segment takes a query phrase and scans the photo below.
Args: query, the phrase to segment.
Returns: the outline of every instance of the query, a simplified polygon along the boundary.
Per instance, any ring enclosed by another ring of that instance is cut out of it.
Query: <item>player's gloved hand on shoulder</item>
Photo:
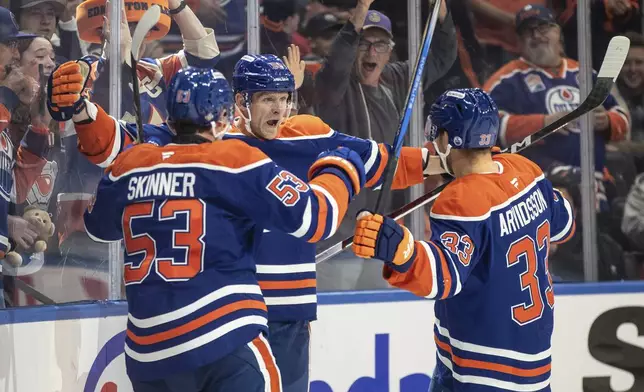
[[[367,211],[362,211],[358,214],[357,222],[354,234],[352,249],[357,256],[363,258],[374,258],[382,260],[391,268],[398,272],[404,273],[410,268],[415,256],[415,244],[413,236],[407,228],[398,224],[395,220],[378,214],[373,214]]]
[[[346,147],[339,147],[338,149],[323,152],[319,154],[317,159],[312,165],[309,170],[308,175],[309,181],[323,174],[332,174],[342,179],[345,183],[349,192],[349,200],[353,199],[354,196],[359,193],[366,181],[366,176],[363,162],[359,154],[352,150]]]
[[[85,109],[86,101],[90,99],[91,90],[102,68],[103,60],[95,56],[86,56],[76,61],[69,61],[56,68],[49,79],[47,90],[47,107],[53,119],[57,121],[66,121],[71,119],[73,115],[81,113]]]

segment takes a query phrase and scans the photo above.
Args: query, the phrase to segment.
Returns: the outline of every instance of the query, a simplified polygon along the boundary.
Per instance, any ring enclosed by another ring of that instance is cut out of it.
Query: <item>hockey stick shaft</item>
[[[501,151],[503,153],[518,153],[567,125],[602,104],[610,94],[616,78],[623,65],[629,45],[628,39],[618,35],[612,39],[610,43],[595,84],[586,99],[574,110],[522,140]],[[440,193],[450,182],[443,184],[390,214],[388,216],[396,220],[405,216],[436,199]],[[341,252],[353,243],[353,237],[350,237],[334,245],[316,255],[316,264],[327,260]]]
[[[150,31],[159,21],[161,13],[161,8],[157,5],[152,5],[143,15],[137,24],[132,37],[131,55],[130,55],[133,96],[133,103],[135,112],[137,128],[137,143],[142,143],[143,126],[138,74],[137,72],[138,66],[138,61],[140,57],[141,48],[146,37]]]
[[[397,166],[400,153],[408,128],[422,78],[432,39],[437,23],[442,0],[435,0],[435,4],[430,18],[426,24],[423,36],[423,43],[414,68],[414,75],[407,96],[405,106],[405,111],[402,117],[396,134],[392,144],[393,150],[383,173],[383,182],[382,187],[378,195],[375,207],[375,211],[379,213],[383,213],[385,196],[391,188],[395,170]]]

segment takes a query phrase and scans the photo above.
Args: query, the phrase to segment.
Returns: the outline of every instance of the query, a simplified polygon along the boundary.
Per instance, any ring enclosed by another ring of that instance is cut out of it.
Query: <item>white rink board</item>
[[[408,294],[398,292],[320,295],[319,321],[314,322],[312,335],[311,392],[424,392],[434,365],[433,310],[431,301],[415,300]],[[0,392],[132,392],[126,376],[122,348],[126,308],[125,303],[119,302],[0,311]],[[635,377],[630,373],[605,364],[593,358],[589,350],[589,332],[592,325],[600,339],[612,339],[618,342],[609,347],[612,360],[628,362],[630,369],[644,383],[644,282],[636,284],[588,285],[580,295],[558,295],[556,306],[556,328],[553,340],[553,367],[552,390],[570,392],[610,391],[610,388],[582,387],[583,379],[591,377],[610,377],[609,384],[613,391],[644,391],[634,384]],[[626,291],[621,293],[605,293],[611,289]],[[595,286],[601,294],[590,294]],[[591,345],[602,343],[591,339]]]

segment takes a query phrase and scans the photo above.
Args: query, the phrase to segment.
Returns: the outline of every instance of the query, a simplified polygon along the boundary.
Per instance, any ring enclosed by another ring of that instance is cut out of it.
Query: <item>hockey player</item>
[[[365,183],[364,165],[358,154],[345,147],[321,153],[308,172],[308,183],[277,165],[259,150],[237,140],[217,140],[229,126],[233,110],[232,93],[223,75],[213,70],[186,69],[179,72],[169,86],[168,124],[173,134],[172,144],[162,147],[148,143],[132,146],[117,157],[98,186],[95,202],[85,214],[85,225],[92,239],[105,242],[123,240],[125,248],[124,280],[126,285],[129,312],[125,348],[127,369],[135,392],[161,391],[192,392],[238,391],[250,392],[281,391],[280,377],[269,346],[263,336],[267,331],[267,311],[255,273],[255,265],[252,255],[253,238],[265,228],[284,232],[304,242],[333,234],[350,201]],[[77,104],[76,122],[98,110],[92,103],[84,101]]]
[[[245,55],[236,65],[233,82],[237,111],[240,115],[235,128],[223,137],[239,139],[261,150],[277,163],[301,178],[305,176],[320,152],[346,146],[359,153],[364,161],[368,187],[379,187],[389,153],[389,147],[371,141],[348,136],[335,131],[316,117],[305,115],[294,116],[284,120],[290,110],[290,98],[295,88],[293,76],[280,59],[273,55]],[[317,308],[315,254],[315,246],[279,232],[268,231],[256,239],[255,255],[259,280],[269,311],[269,340],[282,374],[285,392],[298,392],[308,389],[309,350],[309,322],[316,319]],[[111,162],[119,153],[136,139],[135,129],[115,126],[116,122],[97,105],[94,121],[85,120],[75,125],[81,151],[93,162]],[[403,147],[394,182],[394,189],[422,183],[424,176],[444,172],[437,157],[430,157],[426,149]],[[50,95],[49,105],[61,110],[69,110],[68,103],[77,100],[85,85],[88,66],[80,61],[75,64],[64,65],[54,72],[52,84],[55,88]],[[145,127],[143,138],[146,142],[162,145],[170,143],[170,135],[161,127]],[[290,188],[273,188],[273,192],[287,200],[291,192]],[[320,231],[316,240],[328,238]]]
[[[445,188],[432,207],[430,217],[431,241],[415,241],[408,229],[383,216],[364,212],[359,216],[352,249],[360,257],[384,260],[383,275],[390,284],[426,298],[436,299],[434,336],[437,348],[437,363],[430,391],[550,391],[551,344],[554,298],[547,260],[550,244],[564,242],[573,234],[575,226],[570,204],[550,183],[536,164],[521,156],[508,154],[491,155],[491,147],[495,144],[499,127],[498,109],[492,99],[480,89],[464,89],[445,92],[431,108],[428,135],[448,170],[456,179]]]

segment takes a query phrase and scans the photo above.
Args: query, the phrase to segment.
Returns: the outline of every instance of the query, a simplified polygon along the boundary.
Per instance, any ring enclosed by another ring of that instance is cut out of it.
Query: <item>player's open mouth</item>
[[[277,126],[277,125],[279,122],[279,120],[269,120],[268,119],[267,124],[272,127]]]
[[[376,69],[377,65],[377,63],[371,62],[363,62],[363,64],[362,65],[364,70],[368,72],[372,72]]]

